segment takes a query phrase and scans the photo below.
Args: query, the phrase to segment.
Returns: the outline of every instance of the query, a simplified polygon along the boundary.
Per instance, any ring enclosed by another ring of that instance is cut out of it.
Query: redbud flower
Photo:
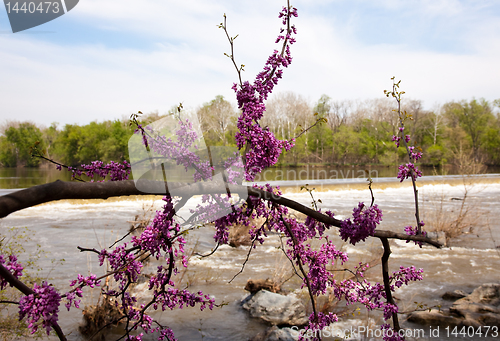
[[[350,243],[354,245],[360,241],[364,241],[368,237],[374,235],[377,223],[379,225],[382,218],[382,212],[377,205],[365,208],[364,203],[360,202],[357,208],[353,208],[353,222],[350,218],[343,221],[340,230],[340,236],[345,241],[349,240]]]

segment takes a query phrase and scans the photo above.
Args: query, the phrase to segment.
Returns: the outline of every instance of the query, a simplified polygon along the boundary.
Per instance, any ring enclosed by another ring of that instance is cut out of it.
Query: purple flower
[[[266,62],[264,68],[257,76],[253,84],[245,81],[239,88],[235,83],[232,88],[236,93],[239,108],[242,112],[237,123],[238,131],[235,136],[238,148],[241,149],[247,144],[249,150],[246,154],[245,177],[247,181],[252,181],[257,173],[270,166],[274,165],[283,150],[289,151],[293,146],[293,143],[285,140],[277,140],[273,133],[268,130],[261,127],[258,122],[262,117],[265,110],[264,102],[272,91],[274,87],[282,76],[283,71],[292,61],[289,46],[293,44],[296,40],[291,36],[297,32],[293,24],[288,31],[286,27],[281,30],[281,34],[286,30],[286,35],[279,35],[276,40],[276,44],[285,39],[283,54],[280,54],[276,49]],[[288,10],[285,6],[278,16],[283,19],[283,26],[287,26],[290,16],[297,17],[297,10],[292,7]]]
[[[394,305],[387,303],[384,307],[384,319],[387,320],[391,318],[393,314],[398,312],[398,307],[395,305]]]
[[[23,267],[19,262],[18,264],[17,257],[12,254],[8,256],[8,260],[7,261],[5,260],[3,255],[0,255],[0,265],[6,266],[4,267],[11,272],[14,277],[18,278],[22,276]],[[0,290],[2,290],[7,286],[8,282],[2,277],[0,277]]]
[[[415,177],[415,179],[422,176],[422,172],[412,163],[408,163],[405,165],[400,165],[397,177],[400,181],[401,182],[406,179],[410,177]]]
[[[394,135],[392,137],[392,142],[393,140],[398,148],[400,145],[400,143],[401,137]]]
[[[349,240],[350,243],[354,245],[360,241],[364,241],[368,237],[374,235],[376,227],[376,225],[380,224],[382,217],[382,212],[376,204],[372,207],[365,207],[364,203],[360,202],[357,208],[353,208],[353,222],[350,218],[343,221],[340,230],[340,237],[345,241]]]
[[[58,314],[61,297],[54,287],[45,282],[44,281],[40,287],[36,282],[33,288],[34,294],[32,294],[22,297],[19,304],[19,319],[21,320],[27,316],[28,322],[28,328],[33,335],[38,329],[41,320],[41,324],[46,330],[48,336],[53,324],[57,322],[58,318]]]

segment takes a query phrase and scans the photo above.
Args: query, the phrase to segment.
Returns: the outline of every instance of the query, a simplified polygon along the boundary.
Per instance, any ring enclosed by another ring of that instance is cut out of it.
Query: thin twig
[[[203,255],[199,253],[195,253],[195,255],[200,256],[202,258],[204,258],[210,256],[215,253],[220,245],[220,243],[218,242],[215,247],[210,253]]]
[[[282,247],[282,250],[285,255],[290,262],[296,275],[302,280],[304,279],[302,278],[304,277],[300,276],[295,267],[295,265],[293,261],[289,256],[286,251],[283,242],[283,236],[280,235],[280,239]]]
[[[0,302],[0,303],[11,304],[19,305],[20,303],[15,301],[3,300],[1,301]]]
[[[245,267],[245,266],[249,259],[251,252],[254,247],[256,240],[257,242],[258,235],[256,232],[254,239],[253,239],[248,251],[245,261],[243,263],[241,268],[239,272],[233,276],[233,278],[227,283],[231,283],[238,275],[242,273]],[[267,217],[265,221],[258,230],[260,230],[264,229],[264,226],[268,223],[268,219]]]
[[[324,118],[318,118],[316,122],[314,124],[307,128],[303,130],[296,136],[293,139],[297,140],[298,138],[309,130],[311,129],[318,124],[326,122],[324,120]],[[288,141],[291,142],[291,141],[292,140]]]
[[[243,263],[241,268],[238,273],[236,273],[233,277],[228,283],[231,283],[238,275],[242,273],[244,269],[246,264],[248,261],[252,250],[255,244],[255,242],[257,239],[257,237],[255,237],[252,241],[252,242],[247,253],[245,261]]]

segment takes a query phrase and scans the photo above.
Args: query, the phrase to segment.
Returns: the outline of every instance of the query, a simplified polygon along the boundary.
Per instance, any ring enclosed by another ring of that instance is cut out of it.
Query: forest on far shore
[[[392,110],[397,107],[394,99],[384,98],[361,101],[336,101],[323,94],[313,107],[301,96],[291,92],[276,94],[267,103],[267,109],[260,126],[267,127],[280,139],[291,139],[297,137],[294,148],[280,157],[278,165],[297,165],[313,163],[328,165],[367,164],[396,165],[404,160],[405,152],[403,148],[397,149],[391,137],[397,133],[399,124],[397,113]],[[436,166],[453,163],[459,153],[468,152],[478,161],[488,165],[500,165],[500,100],[490,103],[483,99],[473,99],[447,103],[435,107],[432,111],[424,110],[420,100],[403,100],[403,109],[407,116],[405,134],[410,134],[413,140],[409,143],[423,150],[422,164]],[[31,147],[38,141],[38,147],[46,157],[71,166],[75,166],[97,160],[106,162],[128,160],[128,141],[134,130],[127,120],[92,122],[86,125],[67,124],[61,128],[56,122],[47,127],[32,122],[0,121],[0,167],[40,167],[43,163],[41,158],[31,158]],[[221,96],[195,110],[201,125],[206,144],[235,146],[235,136],[239,110]],[[160,119],[162,115],[154,112],[139,118],[143,125]]]

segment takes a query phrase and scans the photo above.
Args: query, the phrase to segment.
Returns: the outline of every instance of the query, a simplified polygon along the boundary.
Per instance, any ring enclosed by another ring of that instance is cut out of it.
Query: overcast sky
[[[219,95],[235,103],[235,97],[231,87],[238,76],[224,52],[229,52],[229,45],[222,30],[217,27],[226,12],[229,32],[239,36],[234,43],[237,63],[246,65],[244,78],[251,81],[261,69],[268,56],[276,46],[274,42],[281,24],[277,15],[286,1],[280,0],[81,0],[75,8],[60,18],[26,31],[12,34],[5,9],[0,6],[0,124],[7,120],[29,120],[48,126],[51,122],[83,124],[95,120],[119,119],[137,111],[166,113],[173,105],[183,102],[186,108],[195,108]],[[422,100],[427,110],[448,101],[483,97],[490,101],[500,97],[500,0],[296,0],[291,3],[298,8],[299,17],[293,20],[298,30],[297,43],[292,46],[293,61],[276,88],[276,92],[293,91],[302,95],[313,105],[323,93],[335,99],[369,99],[383,96],[383,90],[391,87],[391,76],[402,79],[402,88],[410,98]]]

